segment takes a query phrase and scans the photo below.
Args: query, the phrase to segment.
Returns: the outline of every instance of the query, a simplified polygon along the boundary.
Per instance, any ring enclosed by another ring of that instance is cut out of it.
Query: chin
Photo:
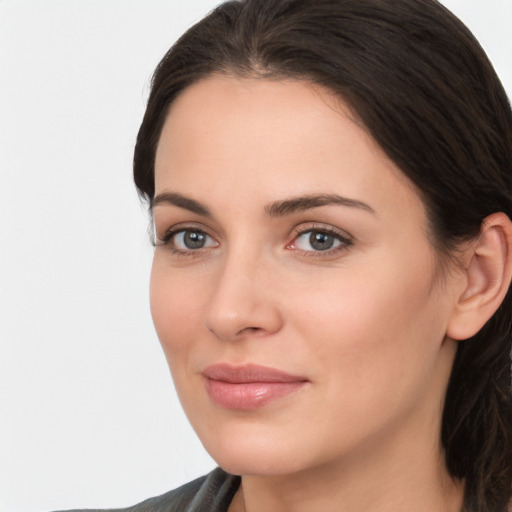
[[[247,450],[245,451],[237,451],[225,452],[221,454],[211,454],[222,469],[228,473],[236,475],[271,476],[275,477],[289,475],[295,473],[304,469],[301,465],[296,455],[284,455],[274,449],[272,453],[253,450]]]
[[[198,432],[200,438],[206,450],[222,469],[231,474],[242,475],[281,476],[298,472],[309,466],[308,461],[305,460],[305,454],[309,450],[301,450],[299,446],[304,446],[306,440],[299,439],[269,427],[250,428],[246,425],[239,424],[220,432],[216,429],[212,429],[204,436]]]

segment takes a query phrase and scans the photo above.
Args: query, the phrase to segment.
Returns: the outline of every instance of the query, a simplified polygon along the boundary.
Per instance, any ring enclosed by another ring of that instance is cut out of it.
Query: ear
[[[502,302],[510,286],[512,275],[512,223],[505,213],[495,213],[484,219],[479,236],[472,243],[464,257],[464,291],[459,295],[454,311],[447,328],[447,335],[451,338],[457,340],[463,340],[474,336],[494,314]]]

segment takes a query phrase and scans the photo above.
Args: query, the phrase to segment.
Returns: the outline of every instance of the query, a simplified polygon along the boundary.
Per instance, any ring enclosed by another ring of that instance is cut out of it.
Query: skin
[[[457,344],[446,335],[455,306],[466,284],[460,271],[439,273],[439,257],[429,240],[425,208],[412,185],[350,114],[350,109],[323,89],[305,82],[212,76],[187,88],[172,105],[157,148],[155,172],[156,195],[172,193],[200,202],[210,212],[191,211],[184,201],[156,201],[153,211],[157,242],[151,280],[151,304],[153,319],[181,401],[191,423],[210,455],[228,472],[243,475],[241,487],[229,511],[291,511],[460,511],[463,489],[447,475],[439,438],[442,404]],[[201,373],[206,366],[222,362],[238,365],[250,363],[273,367],[308,380],[298,391],[255,410],[244,411],[221,408],[210,399]],[[316,194],[334,194],[365,204],[330,204],[269,215],[269,204]],[[321,252],[310,244],[310,233],[334,231],[333,248]],[[194,250],[184,245],[182,234],[186,230],[205,233],[205,246]]]

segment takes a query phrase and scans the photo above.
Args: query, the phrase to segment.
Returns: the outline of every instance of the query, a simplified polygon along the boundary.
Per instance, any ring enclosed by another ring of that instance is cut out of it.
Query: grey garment
[[[71,512],[197,512],[226,512],[240,484],[240,477],[229,474],[218,468],[206,475],[160,496],[148,499],[136,505],[127,508],[103,510],[80,509]]]

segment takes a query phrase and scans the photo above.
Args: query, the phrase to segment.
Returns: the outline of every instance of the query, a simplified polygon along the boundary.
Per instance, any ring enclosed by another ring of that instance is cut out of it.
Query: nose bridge
[[[269,266],[264,255],[251,244],[240,242],[227,250],[219,269],[205,313],[204,322],[205,326],[219,338],[226,340],[233,340],[241,336],[270,334],[278,330],[281,324],[281,317],[277,305],[276,295],[274,287],[268,286],[269,278],[268,274]]]

